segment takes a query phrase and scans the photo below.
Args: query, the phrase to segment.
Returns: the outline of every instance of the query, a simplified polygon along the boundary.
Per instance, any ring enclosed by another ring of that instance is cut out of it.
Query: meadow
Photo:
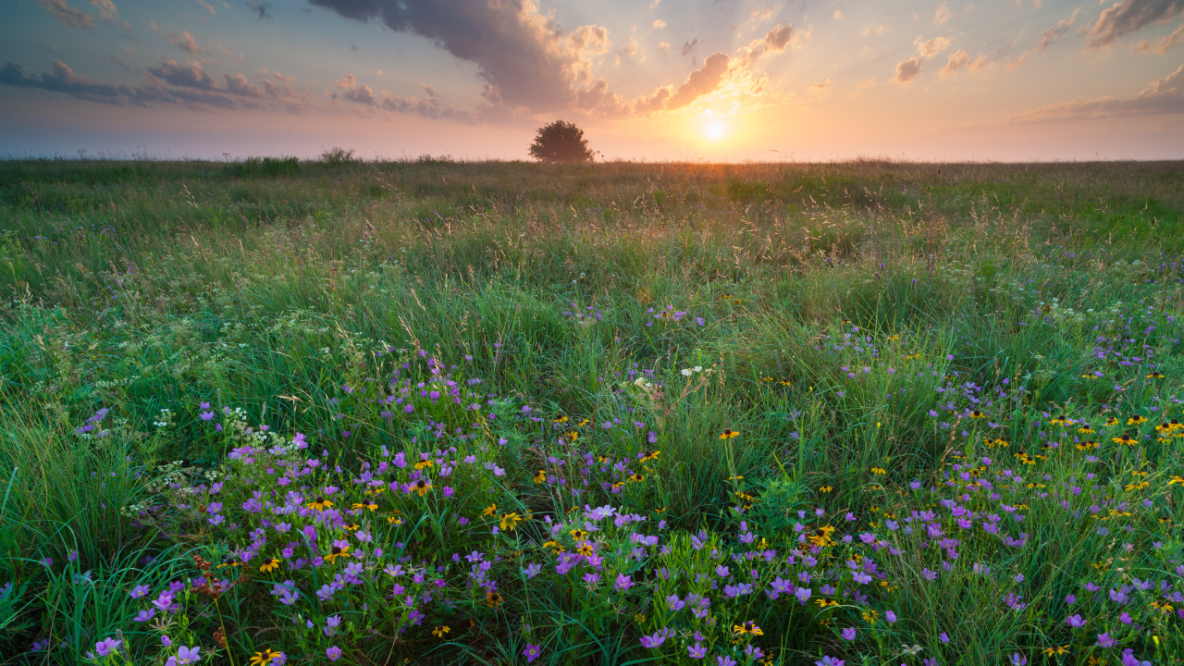
[[[340,150],[319,160],[255,159],[239,162],[0,161],[0,656],[9,664],[508,664],[1123,665],[1184,662],[1184,163],[924,164],[865,161],[826,164],[462,163],[443,158],[361,163]]]

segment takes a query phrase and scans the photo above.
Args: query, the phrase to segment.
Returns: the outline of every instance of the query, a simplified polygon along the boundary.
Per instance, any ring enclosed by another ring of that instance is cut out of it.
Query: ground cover
[[[426,157],[402,162],[255,160],[240,163],[27,161],[0,163],[0,652],[9,663],[262,664],[390,663],[683,664],[1174,664],[1184,659],[1184,452],[1184,265],[1180,264],[1184,171],[1182,163],[975,165],[862,162],[816,165],[458,163]]]

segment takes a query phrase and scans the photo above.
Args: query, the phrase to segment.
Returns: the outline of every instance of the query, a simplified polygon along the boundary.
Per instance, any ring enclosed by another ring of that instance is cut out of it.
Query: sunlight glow
[[[716,121],[709,124],[705,130],[707,137],[713,140],[718,140],[724,135],[724,127],[720,122]]]

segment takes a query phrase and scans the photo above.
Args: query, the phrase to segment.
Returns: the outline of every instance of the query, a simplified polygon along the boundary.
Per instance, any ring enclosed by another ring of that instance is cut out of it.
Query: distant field
[[[540,664],[1091,664],[1178,664],[1184,661],[1184,181],[1184,162],[1063,164],[593,164],[459,163],[429,158],[400,162],[253,160],[241,163],[0,161],[0,661],[7,663],[185,663],[193,646],[215,664],[535,663]]]

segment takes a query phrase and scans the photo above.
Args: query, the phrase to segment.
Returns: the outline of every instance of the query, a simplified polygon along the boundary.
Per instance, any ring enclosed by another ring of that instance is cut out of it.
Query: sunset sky
[[[577,123],[604,159],[689,160],[827,160],[862,156],[928,160],[1184,159],[1184,0],[971,0],[553,0],[18,0],[8,0],[0,27],[0,155],[135,155],[212,158],[281,155],[312,157],[333,146],[355,149],[362,157],[411,157],[426,153],[465,159],[525,159],[536,127],[559,118]]]

